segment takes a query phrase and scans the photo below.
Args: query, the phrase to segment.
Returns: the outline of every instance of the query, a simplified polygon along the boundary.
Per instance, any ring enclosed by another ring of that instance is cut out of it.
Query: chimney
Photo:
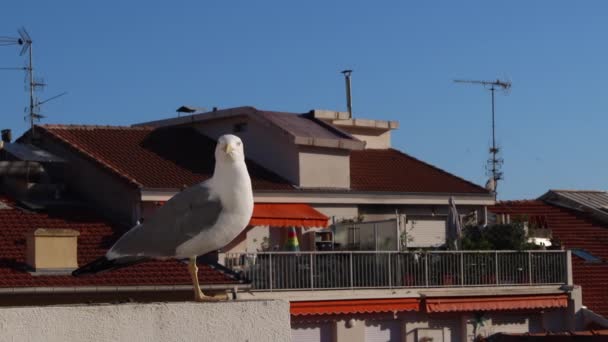
[[[349,119],[352,119],[352,107],[351,86],[351,78],[352,70],[343,70],[341,73],[345,75],[346,92],[347,108],[349,116]]]
[[[0,131],[1,133],[1,138],[2,142],[6,143],[10,143],[12,139],[12,133],[10,129],[4,129]]]
[[[79,235],[78,231],[70,229],[50,229],[38,228],[28,233],[26,237],[26,263],[33,269],[35,273],[60,274],[65,274],[70,272],[78,267],[77,258],[77,239]]]

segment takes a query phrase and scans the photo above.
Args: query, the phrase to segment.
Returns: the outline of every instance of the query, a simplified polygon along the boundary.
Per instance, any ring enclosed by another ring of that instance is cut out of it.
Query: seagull
[[[79,276],[124,267],[148,260],[188,259],[188,269],[193,282],[195,301],[214,300],[214,297],[207,296],[201,291],[198,279],[197,257],[222,248],[234,239],[249,223],[253,210],[253,196],[251,182],[245,162],[244,149],[241,139],[233,135],[223,135],[218,140],[215,151],[215,167],[213,175],[210,179],[187,188],[176,194],[151,216],[125,233],[107,252],[104,256],[74,271],[72,276]]]

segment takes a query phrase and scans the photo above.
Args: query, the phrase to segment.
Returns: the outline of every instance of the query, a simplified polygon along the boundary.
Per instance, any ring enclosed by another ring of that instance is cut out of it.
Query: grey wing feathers
[[[212,227],[219,217],[222,211],[222,206],[219,198],[212,197],[208,187],[204,183],[190,187],[175,195],[140,225],[136,226],[119,239],[111,249],[109,253],[124,256],[169,257],[174,256],[177,247],[206,229]]]

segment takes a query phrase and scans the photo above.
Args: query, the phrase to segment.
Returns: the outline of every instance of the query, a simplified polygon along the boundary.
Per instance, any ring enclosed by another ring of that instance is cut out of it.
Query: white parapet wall
[[[0,341],[45,341],[49,342],[92,341],[126,341],[130,342],[179,341],[246,341],[250,342],[263,341],[291,341],[290,326],[289,303],[281,300],[252,300],[209,303],[161,303],[102,305],[84,305],[29,307],[10,307],[0,308]]]

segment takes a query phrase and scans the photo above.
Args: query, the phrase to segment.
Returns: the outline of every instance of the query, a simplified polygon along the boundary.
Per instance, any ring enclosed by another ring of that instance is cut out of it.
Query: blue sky
[[[316,109],[345,110],[344,84],[340,69],[353,68],[353,108],[355,117],[398,120],[401,126],[393,135],[394,146],[412,155],[481,185],[486,181],[484,166],[490,141],[490,96],[482,87],[453,84],[453,78],[484,79],[509,78],[513,83],[511,94],[497,94],[497,140],[503,151],[505,179],[498,192],[501,199],[535,198],[549,189],[608,189],[606,176],[608,165],[606,133],[608,129],[608,44],[608,3],[601,1],[313,1],[118,1],[89,2],[75,1],[13,1],[3,4],[0,13],[0,35],[15,35],[17,27],[26,26],[34,40],[36,69],[49,85],[41,95],[41,100],[67,90],[69,94],[44,106],[45,123],[126,125],[175,115],[175,109],[183,104],[222,108],[249,105],[262,109],[301,112]],[[0,70],[0,126],[12,128],[19,136],[27,127],[22,115],[28,100],[22,72]],[[0,66],[23,66],[17,47],[0,47]]]

